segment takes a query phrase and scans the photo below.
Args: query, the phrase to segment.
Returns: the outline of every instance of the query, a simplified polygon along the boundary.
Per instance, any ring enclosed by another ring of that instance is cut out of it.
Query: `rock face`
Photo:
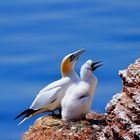
[[[39,118],[31,128],[24,134],[23,139],[24,140],[88,140],[93,140],[103,136],[100,136],[100,132],[102,132],[102,130],[106,124],[106,117],[105,115],[101,115],[94,113],[91,114],[89,114],[89,120],[84,119],[84,120],[65,122],[60,119],[50,116],[46,116]],[[92,119],[93,116],[98,118],[98,121],[96,123],[102,122],[100,124],[100,126],[94,124],[92,121],[96,121]],[[100,122],[99,120],[100,118]],[[98,131],[99,133],[97,133]]]
[[[140,59],[139,59],[135,61],[135,63],[128,66],[128,69],[119,71],[119,74],[122,79],[123,85],[122,91],[114,96],[113,97],[111,101],[107,104],[106,109],[108,116],[108,124],[114,134],[115,135],[119,138],[120,138],[128,140],[140,139]]]
[[[111,101],[107,104],[106,109],[107,114],[100,114],[93,112],[88,113],[85,118],[85,119],[77,121],[75,121],[65,122],[60,119],[51,116],[47,116],[41,117],[37,120],[36,121],[34,125],[30,127],[30,129],[24,134],[22,139],[25,140],[140,140],[140,59],[139,59],[135,61],[135,63],[128,66],[128,69],[119,71],[119,74],[122,79],[123,85],[122,91],[113,96]]]

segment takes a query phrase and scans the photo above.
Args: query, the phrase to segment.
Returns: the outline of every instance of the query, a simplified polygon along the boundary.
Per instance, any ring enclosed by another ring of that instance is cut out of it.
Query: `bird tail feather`
[[[39,110],[28,109],[22,112],[14,118],[17,119],[23,116],[23,118],[22,118],[20,123],[18,125],[22,124],[23,122],[32,116],[34,115],[32,114],[34,114]]]
[[[23,118],[18,124],[18,127],[20,125],[25,121],[31,117],[25,117],[27,118]]]

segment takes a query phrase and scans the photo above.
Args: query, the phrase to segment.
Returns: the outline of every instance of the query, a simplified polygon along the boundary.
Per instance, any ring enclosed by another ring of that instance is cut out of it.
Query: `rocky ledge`
[[[23,140],[140,140],[140,59],[137,59],[134,64],[130,64],[126,70],[123,70],[119,71],[119,74],[122,79],[123,87],[121,93],[118,93],[112,97],[112,100],[107,104],[106,109],[106,114],[100,114],[93,112],[88,113],[84,119],[83,120],[75,121],[65,122],[60,119],[50,116],[44,116],[37,119],[33,126],[31,126],[27,132],[23,135]]]

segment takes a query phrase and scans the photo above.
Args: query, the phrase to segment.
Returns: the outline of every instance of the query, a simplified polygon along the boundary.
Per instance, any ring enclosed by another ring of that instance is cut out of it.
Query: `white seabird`
[[[80,119],[86,114],[90,111],[92,100],[92,98],[94,94],[96,87],[97,83],[97,79],[96,78],[92,73],[95,69],[101,66],[103,64],[96,65],[101,62],[97,62],[93,63],[92,60],[88,60],[87,62],[82,65],[80,73],[80,79],[75,83],[70,86],[67,90],[64,97],[63,98],[61,103],[62,107],[62,119],[66,121],[71,120],[75,120]]]
[[[53,82],[41,90],[31,105],[29,109],[27,109],[19,114],[15,119],[20,118],[18,117],[24,116],[19,124],[19,125],[29,118],[37,114],[44,112],[55,111],[53,110],[60,109],[61,107],[61,101],[65,93],[65,92],[70,85],[74,83],[78,80],[79,80],[79,76],[77,74],[74,70],[74,67],[77,60],[84,51],[84,49],[81,49],[77,51],[68,55],[65,57],[64,58],[61,63],[61,73],[62,77],[61,79],[54,82]]]

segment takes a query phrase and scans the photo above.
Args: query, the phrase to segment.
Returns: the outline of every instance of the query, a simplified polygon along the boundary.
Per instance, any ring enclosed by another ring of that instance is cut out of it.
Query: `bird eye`
[[[73,55],[70,55],[69,58],[72,59]]]
[[[88,67],[87,70],[91,70],[92,69]]]
[[[73,61],[74,57],[75,59],[75,54],[74,56],[73,54],[69,56],[70,61]]]

